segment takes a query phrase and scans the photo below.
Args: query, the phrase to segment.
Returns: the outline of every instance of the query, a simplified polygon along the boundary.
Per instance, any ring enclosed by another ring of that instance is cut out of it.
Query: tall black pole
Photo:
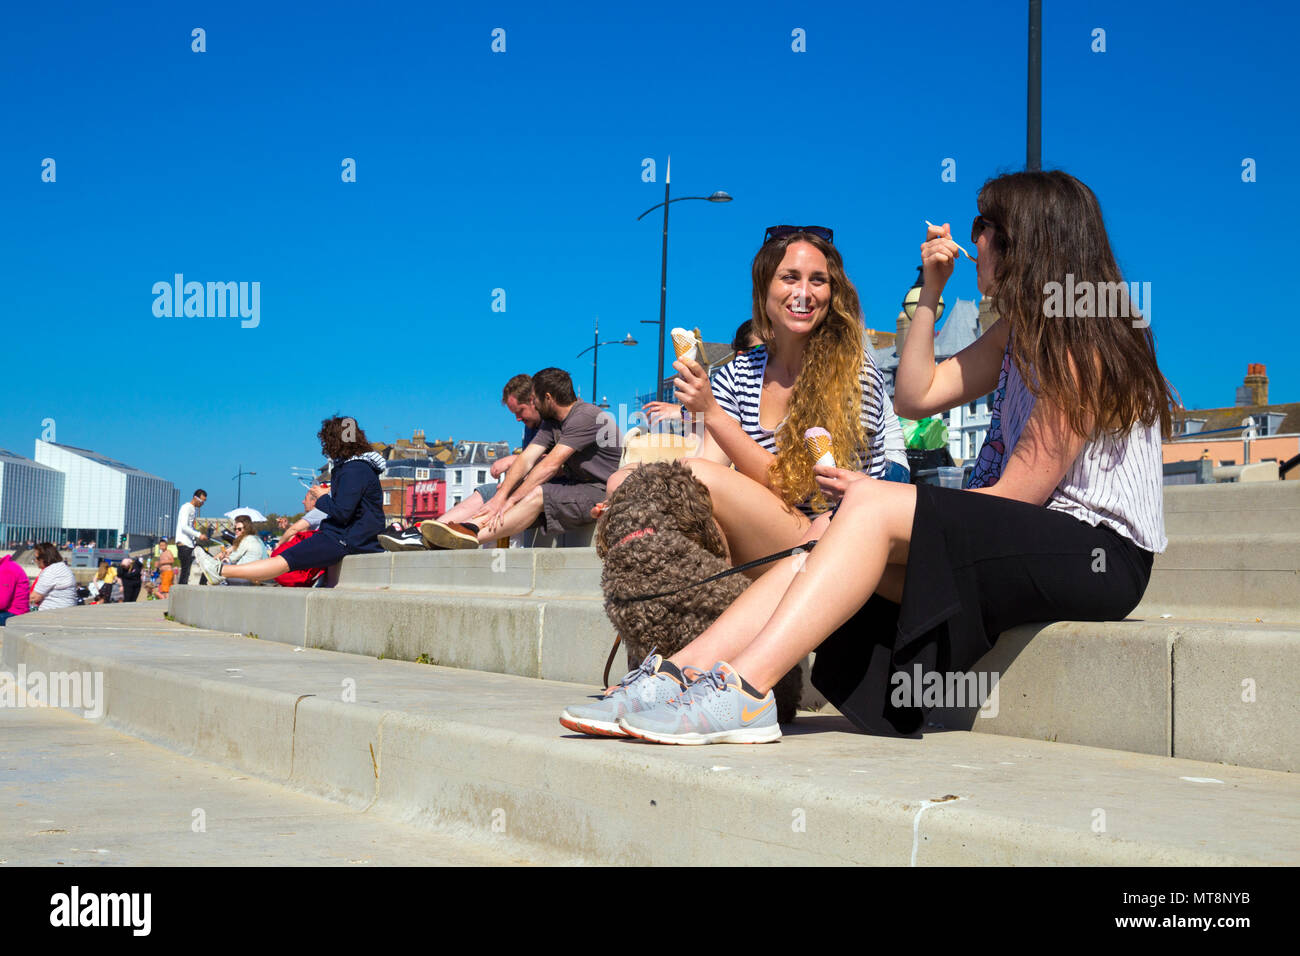
[[[599,345],[598,316],[595,323],[594,339],[593,376],[593,384],[591,401],[594,405],[597,391],[597,375],[598,363]]]
[[[1041,169],[1041,0],[1029,0],[1028,61],[1027,134],[1026,171],[1037,171]]]
[[[664,363],[666,320],[667,249],[668,241],[669,198],[670,186],[671,157],[668,156],[665,178],[665,189],[661,276],[661,296],[659,327],[657,401],[664,401]]]
[[[237,511],[242,505],[242,463],[239,466],[239,473],[237,477]]]

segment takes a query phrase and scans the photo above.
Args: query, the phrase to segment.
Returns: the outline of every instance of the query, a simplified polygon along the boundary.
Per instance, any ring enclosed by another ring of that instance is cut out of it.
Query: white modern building
[[[449,508],[469,497],[479,485],[492,481],[490,470],[493,463],[500,458],[508,457],[512,452],[509,442],[493,442],[463,441],[456,444],[456,458],[451,462],[442,464],[427,477],[442,478],[447,486],[446,499]]]
[[[21,547],[30,542],[52,541],[60,544],[64,541],[62,515],[65,475],[60,471],[0,448],[0,549],[9,550]]]
[[[99,547],[116,547],[124,535],[127,540],[127,547],[133,549],[150,544],[160,535],[170,536],[178,504],[178,491],[171,482],[89,450],[38,440],[35,444],[35,461],[64,475],[61,506],[64,537],[73,541],[92,540]]]

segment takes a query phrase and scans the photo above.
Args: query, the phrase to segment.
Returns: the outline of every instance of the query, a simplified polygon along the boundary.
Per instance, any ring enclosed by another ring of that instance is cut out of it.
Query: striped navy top
[[[1158,421],[1147,427],[1137,422],[1125,436],[1106,435],[1088,442],[1047,501],[1046,508],[1065,512],[1095,527],[1100,523],[1125,536],[1145,550],[1160,554],[1167,546],[1163,517],[1163,471],[1160,429]],[[1008,336],[988,433],[967,487],[987,487],[996,483],[1029,418],[1036,401],[1011,358],[1011,336]]]
[[[763,428],[759,422],[759,404],[768,355],[767,347],[760,346],[743,352],[715,372],[712,378],[712,390],[722,410],[739,423],[747,436],[771,454],[777,454],[776,433]],[[842,467],[853,467],[875,478],[883,478],[889,461],[895,461],[906,467],[907,463],[903,434],[885,387],[883,377],[868,352],[864,349],[860,380],[862,394],[861,421],[868,438],[869,454],[862,454],[859,461]],[[797,506],[808,517],[817,514],[806,502]]]

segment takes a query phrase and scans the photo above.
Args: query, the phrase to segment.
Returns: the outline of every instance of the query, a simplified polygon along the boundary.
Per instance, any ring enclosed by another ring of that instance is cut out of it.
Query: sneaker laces
[[[686,708],[694,706],[713,693],[725,690],[727,685],[726,676],[720,669],[714,669],[702,672],[696,680],[686,686],[681,693],[669,699],[666,704],[675,708]]]
[[[619,689],[624,689],[644,676],[652,676],[655,672],[655,668],[651,661],[657,652],[657,647],[651,649],[639,667],[627,673],[619,682]]]

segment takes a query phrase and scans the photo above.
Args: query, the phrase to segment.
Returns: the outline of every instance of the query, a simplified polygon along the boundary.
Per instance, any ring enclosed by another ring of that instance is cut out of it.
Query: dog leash
[[[653,594],[640,595],[628,598],[610,599],[620,603],[634,603],[674,595],[732,575],[800,553],[810,552],[817,543],[817,539],[728,569],[699,581],[670,591]],[[607,659],[602,678],[604,687],[609,687],[609,674],[618,648],[621,642],[621,635],[617,635]]]

